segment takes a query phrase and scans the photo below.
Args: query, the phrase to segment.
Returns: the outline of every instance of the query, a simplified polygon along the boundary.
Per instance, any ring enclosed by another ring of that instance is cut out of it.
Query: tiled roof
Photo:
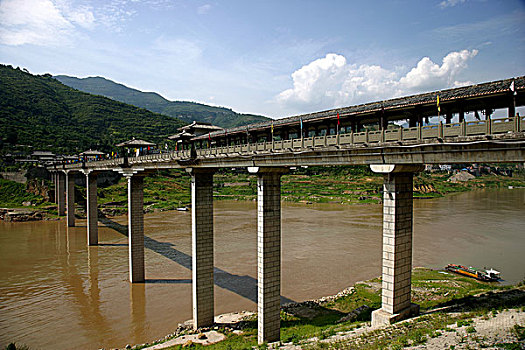
[[[221,131],[211,133],[211,136],[219,136],[228,133],[246,132],[246,130],[271,127],[272,123],[276,126],[297,123],[302,119],[303,122],[330,117],[334,117],[339,113],[341,117],[350,115],[354,115],[380,111],[383,109],[386,111],[406,107],[435,103],[438,95],[441,103],[462,99],[469,98],[502,92],[510,92],[510,86],[514,81],[514,87],[516,91],[525,89],[525,75],[519,77],[450,89],[443,90],[426,93],[364,104],[340,108],[308,114],[293,116],[266,122],[237,127]]]
[[[155,144],[150,142],[138,139],[134,139],[120,143],[115,146],[120,147],[138,147],[151,146],[155,146]]]

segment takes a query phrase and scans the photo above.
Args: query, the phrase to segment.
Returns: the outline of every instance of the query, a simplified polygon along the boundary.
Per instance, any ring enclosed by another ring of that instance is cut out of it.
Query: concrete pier
[[[383,197],[383,230],[382,287],[382,307],[372,313],[372,326],[379,326],[393,323],[419,313],[419,306],[411,303],[412,240],[413,226],[413,174],[423,170],[423,165],[371,165],[371,169],[375,172],[384,174]]]
[[[53,183],[54,187],[54,191],[53,192],[54,194],[53,203],[57,204],[57,173],[56,171],[52,171],[51,174],[51,179]]]
[[[87,243],[89,246],[98,244],[98,220],[97,197],[97,178],[96,173],[92,172],[86,172],[86,186],[87,190],[86,201],[87,228]]]
[[[192,280],[193,314],[193,325],[195,329],[213,325],[214,321],[214,277],[213,273],[214,265],[213,236],[213,177],[214,169],[186,169],[191,174],[192,210]]]
[[[66,189],[67,197],[66,195],[67,225],[69,227],[75,227],[75,179],[74,172],[70,171],[66,173]]]
[[[57,192],[56,190],[57,195],[58,213],[59,216],[64,216],[65,214],[66,202],[65,183],[66,179],[65,180],[65,175],[63,172],[59,171],[56,176],[57,176],[57,180],[56,184]]]
[[[258,343],[280,341],[280,296],[281,274],[281,196],[280,179],[282,174],[288,172],[287,168],[274,168],[250,167],[248,172],[257,174],[257,189],[258,193],[257,201],[258,223],[257,241],[258,307]]]
[[[129,266],[130,282],[134,283],[139,282],[145,282],[144,247],[144,224],[143,201],[143,176],[137,175],[133,175],[131,176],[126,176],[128,181],[128,231],[129,253]]]

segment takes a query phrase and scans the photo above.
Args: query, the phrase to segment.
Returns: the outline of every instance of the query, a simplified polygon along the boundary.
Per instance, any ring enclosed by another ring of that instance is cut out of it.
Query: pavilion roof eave
[[[120,143],[115,146],[119,147],[139,147],[156,146],[156,144],[143,140],[137,139],[134,139],[126,141]]]
[[[105,153],[97,150],[90,150],[92,149],[85,151],[79,154],[79,156],[92,156],[101,155],[105,155]]]
[[[201,130],[208,132],[215,131],[224,130],[221,127],[213,125],[210,123],[193,121],[192,123],[179,128],[177,129],[183,132],[188,129]]]
[[[173,140],[191,139],[192,138],[196,136],[195,134],[192,134],[185,131],[182,132],[174,135],[169,136],[168,139]]]

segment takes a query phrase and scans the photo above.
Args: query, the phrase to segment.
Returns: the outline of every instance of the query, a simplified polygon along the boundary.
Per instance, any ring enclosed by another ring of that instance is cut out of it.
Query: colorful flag
[[[273,121],[271,125],[271,131],[273,137],[274,131],[274,126]]]
[[[209,140],[211,143],[211,133],[209,133],[208,137],[209,135]]]
[[[340,124],[340,117],[338,112],[337,114],[337,121],[338,127]]]
[[[438,113],[442,112],[441,111],[440,104],[440,99],[438,94],[437,96],[437,105]]]
[[[301,137],[303,137],[303,122],[301,117],[300,119],[300,125]]]

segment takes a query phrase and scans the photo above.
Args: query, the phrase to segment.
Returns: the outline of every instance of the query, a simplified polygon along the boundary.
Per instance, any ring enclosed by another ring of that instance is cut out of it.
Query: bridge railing
[[[374,131],[355,132],[333,135],[329,135],[263,142],[232,145],[200,149],[196,150],[197,157],[210,157],[222,155],[230,155],[265,152],[272,151],[283,152],[309,148],[310,149],[353,145],[376,144],[387,142],[394,142],[439,139],[445,139],[455,137],[499,134],[525,131],[525,116],[496,119],[492,119],[473,121],[467,121],[445,124],[441,123],[432,125],[403,128],[386,129]],[[191,150],[179,150],[177,151],[165,152],[135,157],[128,157],[128,165],[155,162],[166,162],[192,158]],[[117,167],[123,165],[123,158],[96,161],[96,165],[100,167]],[[68,168],[74,168],[79,167],[79,163],[65,166]]]

